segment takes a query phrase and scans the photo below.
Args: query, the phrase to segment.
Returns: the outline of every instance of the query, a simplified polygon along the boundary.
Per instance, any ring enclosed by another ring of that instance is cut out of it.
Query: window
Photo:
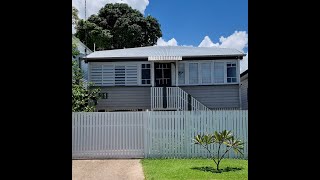
[[[236,63],[227,63],[227,83],[233,83],[237,82],[236,71]]]
[[[198,84],[198,63],[189,63],[189,84]]]
[[[214,65],[214,82],[217,83],[224,83],[224,62],[215,62]]]
[[[207,84],[211,83],[211,63],[201,63],[201,72],[202,84]]]
[[[178,66],[178,84],[185,84],[185,63],[179,63]]]
[[[118,85],[125,85],[125,66],[115,66],[115,83],[116,87]]]
[[[141,74],[141,83],[144,85],[150,85],[151,83],[151,73],[150,64],[142,64],[141,71],[142,69]]]

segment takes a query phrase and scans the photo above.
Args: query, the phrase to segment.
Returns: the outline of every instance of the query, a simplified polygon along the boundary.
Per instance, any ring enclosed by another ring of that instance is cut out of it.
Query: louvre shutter
[[[102,84],[102,66],[100,65],[92,65],[90,70],[90,74],[91,78],[90,79],[93,84],[94,82],[94,85],[99,86],[103,85]]]
[[[120,66],[116,65],[115,68],[115,83],[116,87],[117,85],[119,86],[123,85],[124,87],[125,83],[125,66]]]
[[[103,85],[106,86],[113,86],[115,82],[115,78],[114,73],[115,75],[114,69],[114,65],[103,65]]]
[[[138,84],[138,80],[137,78],[138,74],[137,65],[128,65],[126,66],[125,79],[125,84],[128,85],[136,85]]]

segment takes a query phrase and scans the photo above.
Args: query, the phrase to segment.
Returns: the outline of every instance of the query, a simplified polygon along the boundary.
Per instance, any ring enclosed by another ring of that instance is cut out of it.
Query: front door
[[[155,86],[158,87],[166,87],[171,86],[171,64],[169,63],[155,63]]]

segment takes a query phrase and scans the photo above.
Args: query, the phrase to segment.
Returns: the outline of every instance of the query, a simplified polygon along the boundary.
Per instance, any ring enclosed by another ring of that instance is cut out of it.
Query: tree
[[[72,5],[72,25],[76,25],[79,19],[78,14],[78,10],[74,7]]]
[[[99,96],[100,89],[90,87],[91,85],[90,83],[88,88],[85,86],[85,82],[83,80],[83,73],[79,67],[78,63],[74,60],[72,62],[72,111],[75,112],[90,112],[94,111],[97,100],[98,100]],[[73,42],[72,45],[72,56],[77,56],[79,53],[78,49],[77,51],[77,46],[75,42]]]
[[[102,8],[100,10],[97,15],[91,15],[86,22],[86,20],[80,20],[76,27],[77,33],[76,31],[75,35],[90,48],[93,49],[93,43],[96,43],[96,50],[129,48],[138,47],[150,46],[156,44],[158,38],[162,37],[162,33],[160,27],[160,25],[157,20],[149,15],[145,17],[137,10],[133,9],[126,4],[122,3],[116,3],[114,4],[107,4]]]
[[[208,151],[216,166],[217,171],[219,172],[219,167],[220,163],[227,153],[232,149],[233,149],[235,153],[239,153],[243,155],[244,154],[240,151],[244,149],[243,145],[244,143],[237,139],[232,135],[231,131],[224,130],[224,131],[218,133],[216,130],[213,134],[201,135],[199,135],[195,136],[194,143],[200,145]],[[208,145],[213,144],[213,143],[218,144],[218,146],[217,157],[215,157],[208,147]],[[227,146],[226,150],[223,154],[221,153],[220,152],[222,144]]]

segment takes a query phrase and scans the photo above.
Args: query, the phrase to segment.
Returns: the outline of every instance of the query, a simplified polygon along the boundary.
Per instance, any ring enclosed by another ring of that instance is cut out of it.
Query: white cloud
[[[209,37],[207,36],[206,35],[199,45],[199,47],[218,47],[219,45],[219,43],[213,43]]]
[[[244,52],[244,50],[243,49],[248,46],[248,33],[247,35],[246,31],[235,31],[233,34],[226,38],[222,36],[221,36],[219,40],[220,40],[221,44],[218,46],[228,48],[233,48],[241,51]]]
[[[238,50],[244,52],[244,48],[247,48],[248,46],[248,35],[246,31],[235,31],[233,34],[227,37],[226,38],[222,36],[219,38],[219,42],[215,43],[214,44],[208,36],[205,36],[201,43],[200,42],[199,47],[216,47],[229,48],[233,48]],[[242,72],[248,69],[248,52],[247,54],[240,62],[240,71]]]
[[[201,43],[200,42],[199,47],[218,47],[229,48],[233,48],[241,51],[244,52],[244,48],[248,47],[248,34],[245,32],[247,31],[235,31],[233,34],[225,38],[226,37],[221,36],[219,39],[220,43],[219,42],[215,43],[214,44],[208,36],[205,36]]]
[[[111,3],[125,3],[132,7],[133,9],[137,9],[139,11],[143,14],[144,14],[144,12],[149,3],[149,0],[87,0],[86,4],[87,10],[87,19],[90,15],[95,14],[97,14],[100,9],[106,5],[104,4]],[[80,18],[83,19],[85,18],[85,0],[72,0],[72,5],[78,9]]]
[[[177,41],[173,38],[166,42],[163,38],[159,38],[157,41],[156,47],[157,46],[178,46],[178,45]]]

